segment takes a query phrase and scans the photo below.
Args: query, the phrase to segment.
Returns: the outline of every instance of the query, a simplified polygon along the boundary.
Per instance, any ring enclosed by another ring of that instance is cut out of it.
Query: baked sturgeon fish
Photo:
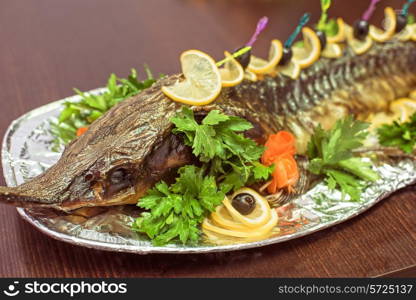
[[[161,91],[162,86],[173,84],[182,79],[182,75],[173,75],[157,81],[152,87],[114,107],[90,126],[88,131],[67,146],[59,161],[42,174],[17,187],[0,187],[0,201],[20,207],[49,207],[65,211],[84,207],[117,205],[135,203],[151,187],[160,180],[175,174],[177,168],[195,161],[190,149],[184,145],[180,137],[173,134],[170,119],[183,106],[166,97]],[[302,70],[300,77],[294,80],[283,75],[267,76],[254,82],[247,80],[234,87],[224,88],[216,100],[210,105],[192,107],[196,116],[202,116],[215,109],[231,115],[243,117],[255,126],[245,134],[259,143],[263,143],[268,135],[282,129],[293,131],[299,142],[298,149],[303,149],[315,125],[319,123],[328,128],[338,119],[348,114],[363,114],[386,110],[390,101],[406,95],[416,87],[416,42],[391,41],[383,44],[376,44],[365,54],[357,56],[347,47],[342,57],[335,59],[322,58],[307,69]]]

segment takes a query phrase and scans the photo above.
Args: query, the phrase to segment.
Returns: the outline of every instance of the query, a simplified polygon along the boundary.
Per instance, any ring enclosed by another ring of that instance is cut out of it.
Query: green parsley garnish
[[[115,105],[124,100],[139,93],[150,86],[156,81],[153,77],[151,72],[148,67],[144,67],[147,75],[147,79],[140,81],[137,76],[137,71],[133,68],[127,79],[119,78],[114,74],[110,75],[107,85],[107,91],[99,95],[95,95],[84,93],[76,89],[74,89],[77,94],[81,96],[80,102],[64,102],[64,107],[59,116],[57,122],[51,122],[51,131],[55,138],[53,142],[54,146],[54,150],[58,151],[61,145],[67,144],[75,138],[77,129],[88,126]]]
[[[223,201],[225,194],[218,189],[214,176],[205,176],[205,170],[192,165],[188,165],[178,169],[179,176],[174,184],[169,185],[163,181],[157,183],[153,189],[149,190],[146,196],[140,199],[138,206],[145,209],[149,210],[149,212],[144,212],[133,224],[133,230],[146,233],[155,245],[163,245],[168,243],[173,240],[178,239],[184,244],[195,244],[199,239],[200,230],[199,225],[207,215],[210,212],[214,211],[215,207]]]
[[[385,124],[380,127],[377,131],[379,139],[379,143],[384,146],[396,147],[402,150],[407,153],[412,153],[415,147],[416,143],[416,114],[413,114],[408,122],[400,123],[394,120],[393,124]]]
[[[133,225],[133,230],[146,233],[155,245],[162,245],[178,240],[184,244],[194,244],[199,240],[200,232],[199,226],[206,216],[222,203],[224,195],[248,184],[268,179],[274,169],[262,165],[259,160],[264,150],[263,146],[257,145],[254,141],[243,136],[242,132],[252,128],[251,124],[242,118],[226,115],[217,110],[211,111],[200,123],[196,121],[192,110],[187,107],[183,107],[182,111],[172,118],[172,122],[175,126],[173,133],[183,136],[185,144],[191,147],[195,156],[200,160],[201,167],[190,165],[185,166],[179,169],[179,176],[174,184],[169,185],[161,181],[142,198],[138,202],[137,206],[149,210],[138,217]]]
[[[252,128],[251,123],[239,117],[225,115],[217,110],[213,110],[204,118],[200,125],[195,119],[192,110],[184,106],[181,112],[172,119],[175,127],[172,131],[176,134],[182,134],[185,144],[192,147],[194,155],[198,157],[200,161],[207,164],[208,175],[224,178],[221,182],[221,190],[226,193],[244,186],[249,183],[263,179],[267,179],[272,172],[272,168],[263,166],[258,161],[264,151],[264,147],[258,145],[252,140],[246,137],[241,133]]]
[[[377,173],[371,169],[371,163],[363,161],[361,157],[354,157],[352,150],[362,146],[364,140],[368,134],[368,124],[360,121],[354,121],[352,117],[348,117],[343,120],[339,120],[331,130],[325,132],[319,124],[312,136],[308,146],[307,154],[310,160],[309,171],[318,175],[324,175],[329,188],[332,189],[339,187],[344,195],[348,194],[353,201],[358,201],[365,185],[363,181],[375,181],[380,177]]]

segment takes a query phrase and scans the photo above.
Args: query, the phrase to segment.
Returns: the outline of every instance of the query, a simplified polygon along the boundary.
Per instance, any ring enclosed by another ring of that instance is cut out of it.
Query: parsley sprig
[[[137,218],[133,226],[133,230],[146,233],[152,240],[153,244],[158,245],[164,245],[175,239],[179,239],[184,244],[195,244],[199,239],[199,225],[209,212],[213,211],[217,205],[221,204],[225,194],[219,190],[214,177],[205,175],[204,169],[192,165],[188,165],[179,169],[179,176],[174,184],[169,185],[163,181],[157,183],[155,187],[149,191],[146,196],[140,199],[138,206],[149,211],[142,213],[141,217]]]
[[[193,111],[187,107],[183,107],[182,111],[172,118],[172,122],[175,126],[173,133],[183,136],[185,144],[191,147],[194,155],[200,160],[201,166],[188,165],[180,168],[178,172],[179,176],[173,184],[169,185],[163,181],[160,182],[143,197],[138,202],[138,206],[147,210],[133,223],[133,230],[144,233],[157,245],[163,245],[173,241],[179,241],[184,244],[194,244],[198,242],[200,235],[199,226],[206,216],[222,203],[225,194],[248,184],[268,179],[273,168],[264,166],[258,161],[264,149],[241,133],[253,127],[250,123],[242,118],[226,115],[217,110],[213,110],[199,123],[195,118]]]
[[[156,81],[148,67],[144,67],[147,75],[147,79],[140,81],[137,76],[137,71],[133,68],[128,78],[118,78],[115,74],[111,74],[107,83],[107,91],[99,95],[95,95],[82,92],[78,89],[74,89],[77,94],[81,96],[80,102],[64,102],[64,107],[59,116],[57,122],[51,122],[51,129],[52,133],[55,138],[54,143],[54,150],[58,151],[61,145],[67,144],[75,138],[77,129],[83,127],[87,127],[112,107],[122,101],[141,92],[143,90],[151,86]]]
[[[368,124],[360,121],[355,121],[352,117],[348,117],[343,120],[339,120],[331,130],[327,131],[323,130],[319,124],[309,142],[307,154],[310,160],[309,171],[318,175],[324,175],[329,188],[332,189],[339,187],[343,194],[348,194],[353,201],[359,201],[362,190],[366,186],[364,181],[375,181],[380,177],[371,167],[371,163],[365,161],[359,157],[354,157],[352,150],[362,146],[364,140],[368,134]]]
[[[271,172],[271,168],[261,165],[258,161],[264,151],[264,147],[258,145],[252,140],[246,137],[241,133],[252,128],[251,123],[239,117],[225,115],[217,110],[213,110],[204,118],[200,124],[196,121],[193,112],[185,106],[182,111],[172,119],[173,124],[177,127],[172,131],[176,134],[183,134],[185,144],[192,147],[194,155],[198,157],[200,161],[207,164],[208,174],[222,177],[221,188],[225,193],[239,188],[249,183],[263,179],[267,179]]]
[[[413,114],[410,118],[408,122],[400,123],[394,120],[393,124],[385,124],[380,127],[377,131],[379,139],[379,143],[385,146],[396,147],[402,150],[407,153],[412,153],[416,145],[416,114]]]

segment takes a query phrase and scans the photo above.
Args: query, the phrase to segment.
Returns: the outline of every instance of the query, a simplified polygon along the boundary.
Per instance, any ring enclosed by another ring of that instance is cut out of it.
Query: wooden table
[[[319,14],[319,0],[232,1],[160,0],[73,0],[69,1],[41,0],[34,1],[15,0],[0,2],[0,136],[2,136],[10,122],[22,114],[41,105],[73,94],[72,87],[87,90],[102,86],[111,72],[125,76],[131,67],[140,68],[146,62],[154,71],[168,74],[179,71],[178,55],[184,50],[194,48],[203,50],[219,58],[223,50],[237,48],[249,38],[258,19],[265,14],[271,18],[270,24],[256,46],[260,55],[265,55],[271,38],[286,38],[303,12],[312,12],[316,20]],[[391,276],[416,276],[416,192],[414,187],[397,193],[360,216],[342,224],[306,237],[276,245],[246,251],[206,255],[150,255],[144,256],[103,252],[77,247],[46,237],[20,219],[13,207],[0,205],[0,276],[72,277],[76,276],[109,277],[276,277],[378,276],[391,272]],[[343,1],[337,0],[331,12],[352,22],[363,12],[368,1],[357,0]],[[383,12],[380,8],[374,19],[379,21]],[[405,1],[383,1],[383,4],[392,4]]]

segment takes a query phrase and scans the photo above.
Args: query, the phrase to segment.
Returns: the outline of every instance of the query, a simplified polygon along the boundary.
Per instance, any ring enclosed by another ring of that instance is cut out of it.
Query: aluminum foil
[[[78,215],[66,215],[47,209],[18,209],[19,214],[27,221],[44,233],[54,238],[77,245],[98,249],[142,254],[153,253],[200,253],[230,251],[265,246],[301,237],[332,226],[356,216],[368,209],[395,191],[416,182],[416,161],[407,158],[381,163],[375,167],[381,176],[380,180],[367,187],[362,196],[360,201],[352,202],[347,197],[343,197],[339,191],[330,191],[324,183],[319,183],[306,193],[294,199],[279,209],[279,226],[280,231],[276,232],[268,239],[252,242],[236,242],[229,244],[215,244],[203,240],[200,245],[192,247],[174,244],[161,247],[153,246],[145,237],[129,230],[131,223],[139,213],[134,206],[129,206],[102,208],[97,209],[92,216],[86,217]],[[2,149],[2,161],[4,174],[7,185],[16,186],[41,173],[56,162],[61,154],[52,150],[52,143],[53,137],[50,132],[50,121],[56,120],[62,107],[62,103],[66,101],[80,101],[79,96],[73,96],[38,108],[22,116],[11,124],[4,138]],[[100,93],[104,89],[97,89],[90,93]]]

